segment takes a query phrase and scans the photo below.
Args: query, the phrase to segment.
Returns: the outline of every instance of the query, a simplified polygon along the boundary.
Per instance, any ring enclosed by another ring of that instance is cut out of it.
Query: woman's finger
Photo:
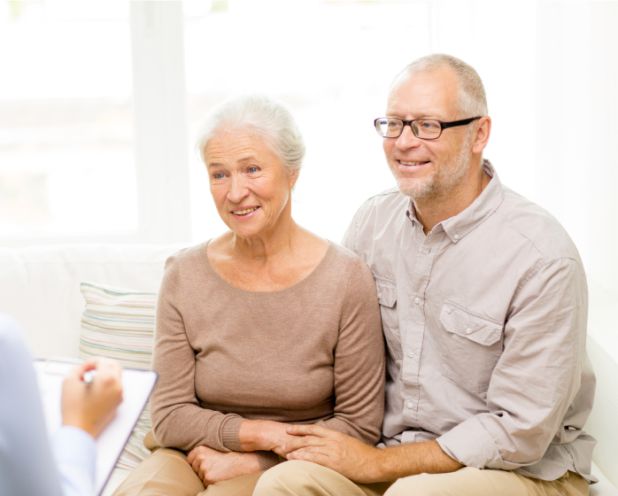
[[[286,432],[291,435],[300,436],[307,436],[307,435],[319,437],[328,437],[329,433],[333,432],[318,425],[314,425],[310,424],[306,425],[298,424],[287,426]]]
[[[319,447],[305,447],[292,452],[288,454],[287,459],[290,460],[301,460],[308,461],[320,464],[324,464],[326,460],[326,456]]]

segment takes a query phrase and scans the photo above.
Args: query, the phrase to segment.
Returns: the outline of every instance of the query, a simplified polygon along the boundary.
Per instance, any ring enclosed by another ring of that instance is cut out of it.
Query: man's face
[[[388,164],[397,181],[400,191],[416,200],[425,201],[445,197],[464,181],[473,180],[469,172],[471,159],[472,135],[471,128],[474,124],[445,129],[437,140],[423,140],[415,137],[409,126],[405,126],[401,135],[397,138],[384,138],[383,147]],[[422,118],[430,118],[442,121],[452,121],[473,116],[462,115],[459,109],[457,78],[450,68],[445,67],[428,71],[402,75],[392,88],[387,103],[386,116],[408,120]]]

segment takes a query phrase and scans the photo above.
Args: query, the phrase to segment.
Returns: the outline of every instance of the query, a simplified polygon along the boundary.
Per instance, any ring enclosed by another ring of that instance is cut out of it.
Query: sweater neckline
[[[231,290],[247,295],[281,295],[287,292],[291,292],[297,290],[312,280],[322,271],[324,266],[326,266],[334,251],[334,244],[329,240],[327,240],[328,246],[326,252],[316,266],[304,277],[290,286],[278,290],[270,291],[253,291],[244,289],[233,285],[218,273],[212,265],[208,256],[207,250],[212,238],[203,244],[203,256],[205,260],[205,267],[208,273],[217,279],[222,285]]]

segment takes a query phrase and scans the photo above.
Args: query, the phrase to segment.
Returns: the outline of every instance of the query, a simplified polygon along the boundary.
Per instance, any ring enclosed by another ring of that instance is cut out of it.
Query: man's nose
[[[417,146],[423,141],[416,137],[412,130],[412,123],[404,124],[404,126],[401,134],[396,140],[396,146],[402,149],[405,149]]]

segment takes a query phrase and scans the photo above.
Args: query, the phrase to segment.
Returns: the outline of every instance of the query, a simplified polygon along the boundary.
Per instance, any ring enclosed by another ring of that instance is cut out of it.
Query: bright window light
[[[47,1],[13,1],[0,3],[0,168],[0,230],[3,238],[28,238],[120,232],[134,230],[137,222],[135,169],[133,163],[133,116],[131,106],[131,69],[128,10],[118,3],[92,2]]]

